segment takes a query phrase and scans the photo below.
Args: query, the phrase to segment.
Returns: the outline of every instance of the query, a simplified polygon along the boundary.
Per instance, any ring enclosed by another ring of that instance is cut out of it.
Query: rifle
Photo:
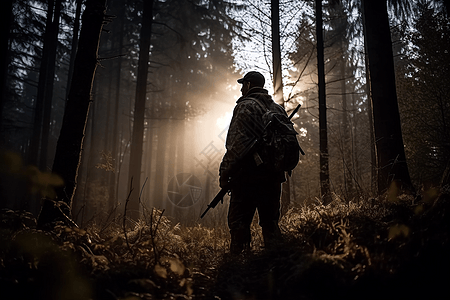
[[[219,202],[222,202],[223,205],[223,197],[228,193],[229,189],[227,188],[222,188],[214,198],[208,206],[206,210],[202,213],[201,218],[203,218],[208,211],[212,208],[215,208]]]
[[[236,177],[234,177],[226,187],[221,189],[216,195],[212,201],[208,205],[205,211],[202,213],[201,217],[202,219],[211,208],[215,208],[220,201],[223,205],[223,198],[231,189],[231,188],[233,181],[235,181]],[[238,160],[240,160],[244,158],[256,145],[259,140],[259,138],[255,138],[252,142],[249,147],[245,149],[245,150],[239,158]],[[297,113],[300,108],[301,104],[298,104],[294,111],[289,115],[289,119],[293,119],[291,118]],[[264,128],[263,132],[270,125],[270,121]],[[300,150],[304,156],[304,153],[302,149],[300,149]]]

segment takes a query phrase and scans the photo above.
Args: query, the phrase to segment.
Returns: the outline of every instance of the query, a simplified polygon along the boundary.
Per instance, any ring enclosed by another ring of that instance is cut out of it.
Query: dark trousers
[[[280,205],[281,183],[277,182],[262,182],[258,184],[236,186],[231,191],[231,196],[228,217],[228,225],[230,230],[231,238],[230,249],[232,253],[239,253],[250,248],[251,236],[250,226],[256,210],[258,210],[259,220],[259,224],[262,228],[263,236],[265,247],[269,247],[272,242],[273,242],[281,235],[278,223],[280,216]]]

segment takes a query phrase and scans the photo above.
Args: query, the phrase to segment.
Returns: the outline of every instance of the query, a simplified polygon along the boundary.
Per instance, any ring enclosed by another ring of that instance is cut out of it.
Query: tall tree
[[[362,0],[364,19],[364,23],[365,39],[366,43],[365,47],[368,59],[368,71],[370,79],[370,88],[374,127],[377,159],[377,169],[378,193],[383,194],[394,181],[403,189],[414,192],[409,173],[405,154],[396,92],[395,75],[392,46],[387,6],[386,1],[378,1]]]
[[[13,13],[12,10],[13,4],[13,0],[8,0],[3,3],[3,7],[0,14],[0,26],[1,30],[0,43],[0,102],[0,121],[2,118],[2,113],[6,95],[6,90],[7,74],[9,58],[8,50],[9,48],[9,40]],[[1,127],[1,121],[0,122]]]
[[[140,33],[139,56],[139,60],[137,76],[134,116],[132,139],[130,156],[129,179],[129,183],[133,182],[135,188],[140,186],[142,154],[143,148],[144,122],[146,98],[147,96],[147,84],[149,57],[151,38],[153,11],[153,4],[154,0],[144,1],[144,5],[142,19],[142,25]],[[130,212],[129,216],[134,219],[139,219],[139,201],[138,194],[135,193],[131,196],[129,206]]]
[[[52,110],[52,106],[54,83],[56,59],[57,53],[59,28],[61,12],[62,0],[56,0],[55,4],[55,8],[50,36],[48,41],[51,45],[49,48],[49,55],[46,68],[47,68],[46,75],[44,93],[43,91],[44,99],[42,126],[41,147],[39,162],[39,166],[44,169],[47,168],[47,162],[49,142],[50,127]],[[39,86],[38,91],[39,93]]]
[[[51,101],[53,93],[53,84],[56,55],[59,27],[59,21],[60,17],[62,0],[49,0],[48,2],[45,31],[43,35],[43,46],[42,55],[40,63],[38,88],[35,107],[33,132],[31,142],[29,156],[30,154],[29,163],[38,164],[42,169],[46,166],[41,164],[45,161],[48,138],[48,130],[49,114],[51,110]],[[46,129],[45,138],[43,135]],[[38,160],[41,156],[41,161]]]
[[[322,0],[316,0],[316,29],[317,51],[318,84],[319,102],[319,125],[320,147],[320,176],[321,196],[324,204],[331,202],[331,195],[329,173],[329,161],[327,127],[327,111],[326,102],[325,79],[324,52],[323,23]]]
[[[64,186],[56,188],[56,194],[57,200],[65,203],[69,209],[69,214],[72,206],[72,200],[76,189],[77,183],[78,170],[82,153],[85,130],[88,113],[91,100],[91,93],[93,80],[98,62],[98,47],[101,33],[104,23],[109,20],[105,14],[106,5],[105,0],[87,0],[85,9],[82,19],[82,27],[80,35],[79,46],[75,61],[75,66],[69,95],[58,142],[52,171],[64,180]],[[53,208],[53,202],[48,199],[44,203],[40,214],[38,224],[43,225],[52,221],[56,218]]]
[[[280,10],[280,5],[279,0],[272,0],[271,3],[272,41],[272,51],[273,73],[273,82],[274,94],[275,102],[285,107],[285,102],[283,92],[282,69],[281,55],[280,34],[280,20],[279,16]],[[281,211],[282,215],[286,212],[289,206],[290,202],[290,176],[288,176],[286,182],[282,184],[281,207]]]
[[[119,145],[120,141],[119,136],[119,110],[121,95],[122,67],[122,62],[123,60],[121,54],[117,59],[116,71],[116,76],[114,102],[113,120],[112,141],[112,149],[111,153],[114,164],[114,171],[110,173],[109,184],[109,199],[110,207],[112,207],[116,204],[118,188],[118,181],[119,175],[118,171],[119,157]],[[124,23],[124,19],[125,15],[122,8],[124,5],[124,0],[117,1],[121,9],[117,12],[118,19],[114,28],[119,32],[117,37],[118,41],[118,47],[119,51],[123,51],[124,32],[125,30]]]
[[[74,18],[74,23],[72,39],[71,50],[69,65],[68,76],[66,92],[66,98],[68,97],[70,90],[70,86],[72,79],[73,71],[75,60],[77,50],[78,46],[79,34],[80,20],[82,4],[83,0],[76,0],[76,10]]]

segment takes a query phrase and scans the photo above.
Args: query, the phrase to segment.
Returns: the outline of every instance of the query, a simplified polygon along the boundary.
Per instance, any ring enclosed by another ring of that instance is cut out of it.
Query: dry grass
[[[2,299],[223,299],[322,299],[326,297],[341,298],[414,298],[437,295],[444,291],[449,279],[449,217],[450,201],[448,193],[432,199],[425,198],[421,203],[415,204],[407,197],[391,199],[375,199],[346,203],[336,199],[330,206],[299,207],[290,209],[280,222],[284,238],[276,248],[263,249],[260,230],[256,222],[252,225],[253,241],[251,254],[233,257],[228,254],[229,236],[226,228],[209,228],[201,225],[186,227],[174,224],[159,210],[148,211],[138,223],[127,223],[125,230],[120,219],[102,226],[93,223],[82,229],[58,225],[50,232],[36,230],[34,218],[26,213],[3,211],[1,218],[0,253],[0,295]]]

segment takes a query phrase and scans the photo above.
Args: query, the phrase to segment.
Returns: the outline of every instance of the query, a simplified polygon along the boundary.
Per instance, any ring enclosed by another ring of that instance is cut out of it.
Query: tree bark
[[[73,78],[65,111],[62,126],[57,144],[56,152],[52,171],[64,180],[64,186],[56,189],[57,200],[65,203],[69,213],[71,213],[72,201],[77,185],[78,170],[81,158],[88,114],[91,101],[91,92],[95,73],[98,61],[98,49],[100,36],[105,19],[105,13],[106,5],[105,0],[86,0],[86,9],[83,14],[82,30],[80,35],[79,48],[76,57]],[[48,203],[52,201],[45,201],[39,217],[38,223],[42,225],[52,222],[57,216],[53,214],[52,206]]]
[[[282,73],[281,56],[280,36],[279,21],[279,0],[272,0],[271,3],[272,36],[272,45],[273,67],[273,79],[274,97],[275,102],[279,104],[283,107],[285,106],[283,91]],[[287,212],[290,204],[290,179],[287,175],[287,181],[282,184],[281,205],[281,215]]]
[[[130,156],[129,179],[130,184],[132,179],[134,188],[140,189],[141,167],[143,144],[144,123],[147,88],[148,66],[151,37],[151,33],[153,10],[153,0],[144,1],[144,6],[142,20],[142,25],[140,35],[139,60],[137,78],[134,117],[132,139]],[[139,202],[138,193],[132,193],[128,206],[130,212],[128,216],[136,221],[139,217]]]
[[[376,149],[375,140],[375,134],[373,118],[372,106],[371,102],[370,81],[370,76],[368,70],[368,61],[367,50],[365,55],[366,81],[366,86],[365,91],[367,95],[367,100],[368,98],[367,105],[368,111],[370,136],[371,162],[371,179],[370,190],[371,194],[377,194],[377,157],[375,149]],[[364,43],[367,44],[367,42]]]
[[[13,4],[13,0],[5,0],[2,5],[2,9],[0,15],[0,26],[1,30],[0,47],[0,128],[1,126],[2,114],[5,101],[6,97],[7,77],[8,73],[9,55],[9,42],[11,25],[13,13],[12,10]],[[0,144],[4,143],[3,142],[3,138],[0,138]]]
[[[81,11],[81,9],[83,0],[76,0],[77,2],[76,11],[74,21],[73,35],[72,40],[71,49],[71,53],[69,65],[68,76],[66,91],[66,99],[67,99],[70,91],[70,87],[72,80],[74,64],[78,46],[80,21]]]
[[[164,193],[164,179],[167,175],[165,165],[167,148],[168,134],[169,134],[168,129],[170,125],[170,121],[162,119],[158,121],[159,125],[157,131],[157,138],[156,161],[156,172],[154,184],[154,190],[152,199],[152,203],[154,207],[161,208],[165,208]]]
[[[317,50],[318,80],[319,108],[319,129],[320,151],[320,178],[321,196],[323,204],[327,204],[331,202],[331,195],[329,175],[329,156],[328,149],[327,126],[327,115],[325,81],[324,52],[323,26],[322,11],[322,0],[316,0],[316,28]]]
[[[345,197],[347,200],[352,198],[354,189],[353,182],[353,178],[355,174],[353,172],[354,161],[353,144],[351,137],[352,129],[349,123],[348,104],[346,84],[346,76],[347,60],[344,54],[340,62],[340,69],[342,78],[341,82],[342,104],[342,124],[341,128],[342,136],[342,149],[343,169],[344,185]],[[341,48],[342,53],[345,53],[344,44]]]
[[[39,166],[43,169],[47,169],[48,143],[50,131],[50,127],[52,107],[53,93],[56,60],[57,54],[58,38],[61,10],[62,0],[57,0],[55,4],[55,9],[51,26],[50,34],[48,42],[50,43],[49,48],[49,55],[46,68],[47,68],[45,82],[45,86],[43,94],[44,99],[42,127],[42,131],[41,146]]]
[[[386,1],[376,1],[362,0],[364,17],[366,49],[368,60],[368,71],[370,79],[370,88],[374,127],[377,161],[377,174],[378,194],[384,194],[393,182],[400,184],[400,188],[414,193],[407,165],[403,142],[399,112],[396,92],[395,75],[392,46]]]
[[[56,44],[51,42],[51,34],[55,0],[49,0],[48,5],[45,31],[43,35],[43,46],[41,59],[39,73],[38,89],[36,97],[36,102],[34,112],[34,120],[33,129],[28,156],[28,163],[37,165],[38,163],[43,121],[44,102],[46,89],[47,87],[46,82],[48,77],[47,74],[49,69],[48,67],[48,63],[50,59],[50,46],[56,46]]]
[[[119,131],[118,126],[120,122],[119,117],[120,95],[122,62],[122,58],[120,55],[117,59],[116,73],[115,96],[113,117],[112,146],[112,156],[114,164],[114,170],[109,176],[109,203],[110,207],[115,207],[117,200],[117,189],[119,174],[118,170],[119,158],[118,144],[120,143],[119,137]],[[119,53],[121,53],[123,47],[124,31],[124,17],[123,10],[121,10],[118,15],[118,25],[115,27],[118,31],[118,38],[119,46],[118,44]],[[125,5],[123,1],[119,1],[119,7]]]

